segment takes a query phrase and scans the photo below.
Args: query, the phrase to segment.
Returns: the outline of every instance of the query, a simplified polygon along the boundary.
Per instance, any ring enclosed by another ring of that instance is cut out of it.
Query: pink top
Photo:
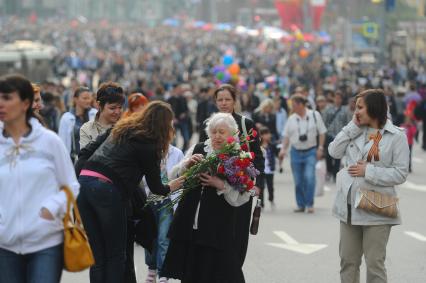
[[[82,170],[81,171],[80,176],[87,176],[96,177],[104,180],[108,182],[113,183],[109,178],[97,172],[89,170],[84,169]]]
[[[416,134],[417,130],[416,126],[413,124],[408,124],[406,123],[401,126],[405,129],[405,130],[407,137],[408,143],[409,145],[413,145],[414,141],[414,138]]]

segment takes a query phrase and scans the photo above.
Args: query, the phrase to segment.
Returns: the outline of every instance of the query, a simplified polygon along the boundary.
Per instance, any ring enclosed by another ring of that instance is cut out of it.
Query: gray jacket
[[[350,199],[351,209],[351,223],[355,225],[368,225],[401,224],[400,212],[397,218],[390,218],[371,213],[355,208],[355,199],[359,194],[361,188],[380,192],[396,196],[395,186],[404,183],[408,174],[409,154],[409,150],[406,136],[403,129],[396,127],[388,120],[383,129],[382,138],[379,144],[379,149],[380,161],[373,161],[367,165],[364,177],[352,177],[348,172],[348,166],[355,164],[361,160],[366,160],[365,143],[368,128],[364,127],[359,127],[352,121],[347,124],[340,132],[329,146],[329,152],[332,157],[338,159],[345,157],[344,167],[337,173],[336,187],[337,193],[333,208],[333,215],[342,221],[347,223],[348,213],[348,195],[351,191]]]

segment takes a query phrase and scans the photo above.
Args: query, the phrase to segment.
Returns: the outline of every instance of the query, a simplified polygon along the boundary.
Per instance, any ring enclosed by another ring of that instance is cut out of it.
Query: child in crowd
[[[265,160],[265,168],[264,172],[259,175],[256,181],[256,185],[261,189],[260,197],[261,201],[261,206],[264,207],[264,197],[265,181],[268,191],[268,199],[271,203],[271,207],[274,208],[275,204],[274,203],[274,191],[273,182],[275,167],[275,160],[277,153],[277,149],[275,144],[271,143],[272,137],[271,131],[266,127],[261,127],[259,130],[261,141],[261,148],[263,152]]]
[[[168,230],[173,218],[173,209],[163,208],[169,206],[171,201],[167,196],[165,198],[150,205],[154,214],[157,224],[158,231],[157,232],[157,239],[156,239],[151,253],[145,249],[145,262],[148,267],[148,273],[145,283],[155,283],[158,274],[159,279],[158,283],[167,283],[168,279],[162,275],[162,270],[163,262],[167,252],[169,244],[169,240],[167,236]],[[168,176],[170,173],[172,168],[182,160],[184,156],[181,150],[172,145],[169,145],[169,150],[167,155],[161,162],[161,174],[163,183],[167,184],[169,180]],[[151,193],[144,179],[144,186],[149,200]]]
[[[411,174],[412,170],[412,148],[414,141],[414,137],[416,136],[417,130],[416,124],[413,118],[409,116],[405,116],[405,121],[401,126],[405,129],[407,137],[409,148],[410,153],[409,158],[409,171]]]

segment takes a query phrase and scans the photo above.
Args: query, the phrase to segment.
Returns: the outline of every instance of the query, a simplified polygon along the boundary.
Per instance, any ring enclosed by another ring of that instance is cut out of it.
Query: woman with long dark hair
[[[163,185],[161,181],[160,161],[167,154],[169,145],[173,137],[174,130],[172,126],[173,118],[173,112],[167,103],[157,101],[149,104],[144,110],[118,122],[114,127],[110,135],[86,162],[80,174],[81,193],[77,201],[95,258],[95,264],[90,270],[90,282],[103,283],[107,282],[116,283],[124,282],[126,251],[126,203],[133,190],[138,186],[144,175],[148,185],[155,194],[164,195],[179,188],[185,179],[181,178],[170,181],[167,185]]]
[[[63,232],[62,219],[65,213],[67,200],[65,193],[60,190],[61,186],[68,185],[76,196],[79,191],[79,185],[75,176],[69,156],[63,143],[55,133],[43,127],[33,115],[34,89],[26,78],[16,75],[0,77],[0,254],[0,283],[20,283],[24,282],[45,283],[60,283],[63,266]]]

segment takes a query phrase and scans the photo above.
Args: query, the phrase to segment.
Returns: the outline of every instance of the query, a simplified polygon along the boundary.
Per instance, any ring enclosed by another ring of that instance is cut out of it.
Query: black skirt
[[[163,266],[163,276],[176,279],[180,279],[182,283],[245,283],[244,276],[239,261],[237,252],[234,248],[230,247],[224,250],[219,250],[215,248],[200,244],[197,244],[197,240],[196,231],[194,231],[194,236],[192,241],[183,241],[171,240],[168,249],[166,257]]]

